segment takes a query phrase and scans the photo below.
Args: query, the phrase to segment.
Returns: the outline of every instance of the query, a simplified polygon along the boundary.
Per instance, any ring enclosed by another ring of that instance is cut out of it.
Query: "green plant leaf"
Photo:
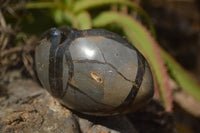
[[[94,8],[107,5],[119,4],[120,5],[125,5],[135,10],[141,10],[141,8],[140,8],[132,2],[125,0],[79,0],[81,1],[77,1],[74,6],[74,12],[78,12],[90,9],[90,8]]]
[[[26,8],[29,9],[43,8],[53,8],[61,6],[60,5],[60,3],[58,2],[29,2],[26,4]]]
[[[200,87],[191,77],[186,70],[179,65],[168,53],[163,50],[161,50],[161,55],[162,53],[163,58],[165,61],[170,73],[175,80],[181,88],[193,97],[200,102]]]
[[[64,3],[64,8],[68,8],[66,9],[71,10],[73,9],[73,6],[74,2],[73,4],[74,0],[60,0],[58,1],[62,1],[63,5]]]
[[[128,7],[140,14],[142,16],[153,36],[156,37],[154,28],[148,16],[145,11],[133,2],[126,0],[81,0],[74,3],[74,5],[73,12],[76,13],[87,10],[91,8],[102,7],[100,6],[111,5],[123,5]]]
[[[55,9],[53,12],[54,19],[56,23],[61,24],[63,23],[63,17],[64,19],[63,15],[64,15],[62,11],[58,9]]]
[[[91,29],[92,27],[92,22],[90,14],[87,12],[85,11],[80,13],[77,15],[78,23],[79,21],[79,26],[81,30],[86,29]]]
[[[66,21],[70,22],[73,27],[77,29],[79,29],[79,25],[78,21],[77,16],[74,15],[71,11],[65,10],[61,12],[63,12],[63,19]]]
[[[150,62],[154,72],[160,88],[161,94],[166,110],[171,111],[172,107],[172,98],[170,98],[171,94],[169,96],[170,91],[169,86],[168,74],[160,53],[160,50],[156,44],[156,43],[144,27],[133,18],[124,14],[120,14],[115,12],[104,12],[99,15],[99,16],[95,18],[93,22],[94,26],[98,27],[107,25],[112,23],[116,23],[122,26],[125,32],[132,44],[140,50],[141,50],[144,55],[146,55]]]

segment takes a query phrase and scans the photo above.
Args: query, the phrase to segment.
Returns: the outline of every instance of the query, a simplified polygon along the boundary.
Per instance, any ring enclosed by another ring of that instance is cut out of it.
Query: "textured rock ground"
[[[152,101],[149,105],[142,109],[132,114],[128,115],[107,117],[98,117],[88,116],[72,112],[66,108],[62,106],[51,96],[35,82],[31,80],[24,79],[18,78],[20,79],[13,79],[9,81],[1,82],[0,87],[0,132],[3,133],[21,132],[23,133],[30,132],[43,133],[41,132],[50,133],[148,133],[153,132],[151,133],[161,132],[165,133],[171,132],[171,133],[175,132],[174,128],[174,124],[172,116],[164,111],[162,107],[157,103]]]

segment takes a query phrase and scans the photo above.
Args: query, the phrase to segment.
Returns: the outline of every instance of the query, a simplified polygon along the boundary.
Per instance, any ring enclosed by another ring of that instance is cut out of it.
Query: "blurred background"
[[[7,76],[11,71],[17,77],[33,79],[38,82],[35,72],[34,61],[34,49],[39,39],[43,32],[52,27],[56,27],[68,25],[78,29],[103,28],[117,33],[128,38],[132,43],[136,47],[141,51],[151,64],[155,79],[155,98],[162,103],[167,111],[173,113],[176,123],[176,128],[179,133],[196,133],[200,132],[200,89],[199,85],[200,81],[200,0],[124,0],[52,0],[48,1],[42,0],[0,0],[0,85],[8,81]],[[4,91],[0,89],[0,98]]]

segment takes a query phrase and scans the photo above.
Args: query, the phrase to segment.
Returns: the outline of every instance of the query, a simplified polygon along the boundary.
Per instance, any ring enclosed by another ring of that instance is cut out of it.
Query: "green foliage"
[[[77,25],[77,15],[81,12],[83,12],[87,10],[94,9],[98,7],[111,6],[113,5],[126,6],[141,15],[141,16],[144,20],[146,22],[147,26],[151,32],[153,36],[155,36],[155,32],[150,20],[148,16],[144,10],[132,2],[131,2],[127,0],[73,0],[54,0],[50,2],[40,2],[42,1],[35,2],[31,2],[26,5],[26,7],[29,9],[40,8],[48,8],[52,10],[53,10],[53,14],[54,18],[57,23],[62,25],[63,24],[69,23],[74,26],[74,27],[79,29],[81,25]],[[90,23],[92,22],[87,22]]]
[[[77,16],[79,23],[80,29],[83,29],[81,30],[86,29],[91,29],[92,27],[92,22],[91,17],[89,13],[85,11],[82,12],[77,15]]]
[[[162,99],[167,110],[171,109],[170,97],[169,96],[170,91],[169,80],[168,73],[172,76],[181,88],[183,89],[199,101],[200,88],[197,84],[188,74],[185,70],[181,68],[179,64],[175,61],[165,52],[161,49],[154,39],[155,39],[155,34],[154,29],[148,16],[146,12],[141,8],[132,2],[128,0],[54,0],[49,2],[39,1],[27,3],[26,7],[29,9],[41,8],[44,9],[48,8],[52,14],[53,18],[58,25],[71,25],[75,28],[80,29],[88,29],[98,27],[105,27],[109,25],[116,26],[116,30],[120,27],[135,47],[137,47],[146,57],[149,61],[151,65],[157,81],[161,93]],[[141,16],[143,22],[147,25],[144,27],[143,25],[138,22],[132,14],[134,13]],[[130,11],[129,13],[121,11],[120,7],[124,6]],[[115,11],[112,7],[117,7]],[[146,27],[149,29],[146,31]]]
[[[199,101],[200,101],[200,90],[199,86],[195,81],[195,80],[191,79],[193,78],[189,76],[186,70],[185,70],[170,56],[166,51],[162,50],[161,53],[164,60],[169,70],[171,75],[179,85],[182,89],[183,89],[189,94]]]

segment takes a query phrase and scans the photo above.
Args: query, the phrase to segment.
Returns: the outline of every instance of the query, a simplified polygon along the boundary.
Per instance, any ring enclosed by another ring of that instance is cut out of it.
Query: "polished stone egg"
[[[101,29],[78,30],[68,27],[64,27],[60,28],[52,28],[46,32],[44,34],[39,42],[35,52],[36,70],[40,81],[44,88],[62,104],[68,108],[84,114],[103,116],[129,113],[137,109],[150,101],[154,93],[154,89],[152,73],[148,63],[141,53],[126,39],[115,33]]]

